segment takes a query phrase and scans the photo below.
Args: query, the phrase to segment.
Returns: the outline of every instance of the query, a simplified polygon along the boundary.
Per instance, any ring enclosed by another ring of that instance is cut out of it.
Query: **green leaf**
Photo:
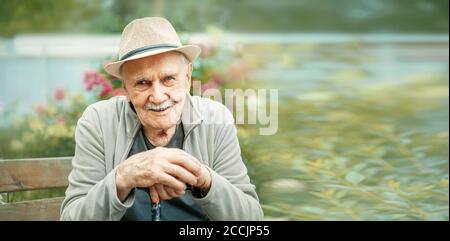
[[[338,185],[332,184],[328,184],[323,186],[327,187],[343,190],[352,190],[353,188],[349,186]]]
[[[348,173],[345,177],[346,180],[356,185],[360,183],[361,181],[365,179],[365,178],[366,177],[361,174],[357,172],[352,171]]]
[[[382,194],[385,199],[392,200],[400,200],[401,198],[398,194],[391,192],[383,192]]]
[[[383,201],[388,204],[394,205],[402,207],[409,208],[409,205],[406,203],[402,201],[388,200]]]
[[[316,214],[322,214],[326,212],[324,209],[318,207],[306,206],[302,206],[301,209],[302,211]]]

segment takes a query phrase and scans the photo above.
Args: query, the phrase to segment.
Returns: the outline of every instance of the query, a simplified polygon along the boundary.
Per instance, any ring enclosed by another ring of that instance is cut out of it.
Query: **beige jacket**
[[[94,103],[87,108],[78,122],[75,136],[76,144],[75,153],[72,163],[73,168],[69,176],[69,184],[61,209],[61,220],[120,220],[127,208],[131,207],[135,199],[134,190],[123,204],[117,197],[115,181],[116,165],[125,160],[132,145],[133,139],[140,127],[140,123],[136,114],[131,108],[125,97],[114,97],[110,99]],[[210,168],[212,175],[212,182],[210,190],[204,198],[194,200],[205,212],[211,220],[262,220],[263,214],[254,186],[250,182],[245,165],[242,160],[237,134],[232,115],[225,106],[217,102],[204,98],[188,95],[181,117],[185,134],[183,149],[195,157]]]

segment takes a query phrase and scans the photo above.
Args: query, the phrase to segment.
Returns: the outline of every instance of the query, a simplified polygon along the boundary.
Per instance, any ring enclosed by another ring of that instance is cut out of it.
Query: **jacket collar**
[[[203,121],[203,117],[197,107],[195,101],[189,93],[187,92],[184,105],[182,110],[181,119],[183,126],[185,137],[190,133],[192,129],[198,125]],[[141,124],[137,115],[130,102],[125,105],[125,109],[126,129],[128,138],[133,138],[136,133],[137,129],[141,126]]]

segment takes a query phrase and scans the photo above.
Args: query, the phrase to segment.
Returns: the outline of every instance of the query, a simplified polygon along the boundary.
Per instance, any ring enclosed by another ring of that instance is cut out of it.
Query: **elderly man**
[[[135,20],[126,26],[122,34],[119,51],[119,61],[105,65],[105,71],[122,79],[127,97],[116,97],[96,103],[88,107],[78,122],[75,136],[76,142],[75,156],[72,161],[73,168],[69,177],[69,185],[61,209],[61,220],[261,220],[263,215],[254,186],[250,182],[246,168],[241,158],[239,145],[232,115],[223,105],[205,98],[189,96],[191,83],[192,63],[201,51],[197,46],[191,45],[182,46],[178,36],[169,22],[162,18],[144,18]]]

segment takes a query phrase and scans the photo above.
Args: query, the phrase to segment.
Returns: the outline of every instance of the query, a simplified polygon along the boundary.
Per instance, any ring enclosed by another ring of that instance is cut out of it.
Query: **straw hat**
[[[124,29],[122,33],[118,54],[119,60],[115,62],[105,64],[104,69],[110,74],[118,78],[122,79],[120,72],[120,67],[127,61],[137,59],[170,51],[177,51],[183,53],[191,63],[197,58],[201,51],[200,47],[193,45],[182,45],[180,40],[175,30],[168,20],[160,17],[145,17],[147,18],[136,19],[129,23]]]

